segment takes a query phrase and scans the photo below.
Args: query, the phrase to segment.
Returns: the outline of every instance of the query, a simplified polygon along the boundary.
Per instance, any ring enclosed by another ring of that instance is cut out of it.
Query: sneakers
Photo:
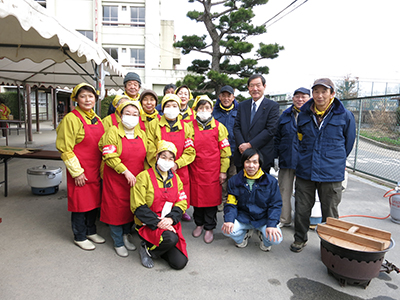
[[[129,241],[128,234],[124,234],[123,237],[123,241],[125,246],[127,250],[132,251],[136,250],[136,246],[132,243]]]
[[[105,239],[97,234],[92,234],[94,235],[87,235],[86,237],[93,242],[99,244],[105,243]]]
[[[191,221],[191,217],[186,213],[185,212],[182,216],[181,220],[183,221],[187,221],[187,222]]]
[[[253,229],[249,229],[251,230],[248,230],[242,242],[238,244],[236,244],[236,247],[241,248],[245,248],[248,244],[249,237],[250,239],[252,235],[254,230]]]
[[[139,252],[141,258],[141,262],[144,267],[148,268],[152,268],[154,267],[154,263],[147,249],[146,245],[144,241],[142,241],[141,246]]]
[[[94,250],[96,248],[94,244],[87,239],[83,241],[75,241],[74,239],[74,243],[82,249],[84,250],[91,251],[89,250]]]
[[[114,247],[115,250],[118,255],[122,257],[127,257],[128,255],[128,251],[126,247],[124,246],[120,246],[122,247]]]
[[[306,242],[304,242],[296,241],[292,243],[290,247],[290,250],[294,252],[301,252],[306,245]]]
[[[290,223],[285,223],[279,222],[278,226],[281,228],[284,227],[291,227],[292,224]]]
[[[269,252],[271,250],[271,246],[266,246],[264,245],[262,233],[259,230],[258,232],[258,236],[261,242],[260,241],[260,246],[259,246],[261,250],[265,252]]]

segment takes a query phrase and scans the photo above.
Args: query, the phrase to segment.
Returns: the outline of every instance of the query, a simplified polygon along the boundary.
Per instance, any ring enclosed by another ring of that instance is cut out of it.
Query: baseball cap
[[[296,93],[300,93],[309,95],[310,97],[310,90],[303,87],[301,87],[295,90],[293,95],[296,95]]]
[[[220,91],[220,93],[225,92],[229,92],[230,94],[234,94],[234,91],[232,87],[228,85],[224,86],[223,86]]]
[[[332,88],[334,91],[334,83],[328,78],[321,78],[316,80],[315,79],[314,85],[313,83],[312,90],[315,86],[320,85],[321,85],[327,88]]]

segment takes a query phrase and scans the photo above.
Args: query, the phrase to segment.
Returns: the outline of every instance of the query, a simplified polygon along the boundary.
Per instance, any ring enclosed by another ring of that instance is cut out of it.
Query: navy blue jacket
[[[279,123],[277,133],[274,139],[275,158],[279,158],[279,167],[289,169],[296,169],[297,162],[298,148],[299,141],[298,141],[296,120],[292,110],[293,105],[282,113],[279,119]]]
[[[236,197],[237,204],[225,204],[224,209],[224,221],[233,223],[236,218],[240,223],[250,224],[257,228],[261,226],[267,225],[267,227],[276,227],[279,222],[281,213],[282,201],[278,185],[278,181],[272,176],[266,173],[258,179],[256,179],[252,187],[252,191],[250,191],[249,186],[242,170],[228,181],[228,194]]]
[[[212,114],[215,119],[224,125],[227,129],[229,134],[228,139],[231,148],[231,152],[233,155],[236,145],[233,130],[234,125],[237,114],[238,107],[239,105],[235,98],[233,102],[234,106],[233,109],[229,111],[223,110],[220,106],[221,103],[219,98],[218,98],[215,104],[214,109]]]
[[[339,99],[335,98],[333,103],[333,107],[321,124],[319,129],[314,115],[310,108],[314,101],[312,98],[302,106],[298,118],[297,122],[299,137],[299,148],[298,163],[296,169],[296,176],[306,180],[318,182],[338,182],[344,180],[344,174],[346,163],[346,159],[352,150],[356,134],[355,120],[353,114],[345,108]]]
[[[251,123],[250,122],[252,99],[249,99],[240,103],[235,121],[234,129],[234,133],[236,141],[236,145],[234,153],[234,162],[236,167],[242,167],[241,162],[241,155],[238,149],[238,146],[243,143],[249,142],[253,148],[259,149],[263,156],[264,162],[262,169],[269,171],[273,165],[274,155],[274,138],[278,126],[279,114],[279,105],[275,102],[264,97],[261,103]]]

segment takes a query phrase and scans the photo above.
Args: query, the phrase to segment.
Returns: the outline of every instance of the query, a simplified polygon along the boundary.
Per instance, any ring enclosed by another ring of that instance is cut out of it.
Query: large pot
[[[28,184],[32,189],[32,194],[37,194],[44,195],[56,193],[59,185],[62,181],[62,167],[55,167],[43,165],[44,166],[33,167],[27,169],[27,174]]]
[[[394,247],[395,243],[393,239],[390,239],[390,246],[384,250],[378,251],[360,251],[347,248],[331,243],[322,237],[317,231],[321,244],[321,260],[327,268],[329,273],[339,280],[340,285],[345,286],[346,284],[357,285],[367,287],[371,280],[379,275],[384,259],[385,253]]]

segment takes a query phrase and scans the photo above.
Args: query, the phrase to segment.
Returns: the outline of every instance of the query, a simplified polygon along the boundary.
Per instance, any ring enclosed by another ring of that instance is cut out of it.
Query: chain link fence
[[[352,151],[347,160],[347,169],[357,171],[397,184],[400,180],[400,94],[394,95],[376,96],[342,100],[345,107],[353,113],[356,121],[357,134],[355,143]],[[279,104],[281,112],[292,104],[288,102],[284,102]]]

